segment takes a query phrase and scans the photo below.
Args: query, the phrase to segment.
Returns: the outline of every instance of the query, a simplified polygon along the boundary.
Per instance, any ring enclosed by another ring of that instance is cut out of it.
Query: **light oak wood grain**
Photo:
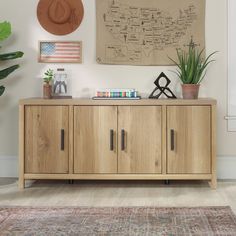
[[[74,136],[73,138],[74,132],[73,133],[74,129],[74,108],[73,106],[69,106],[69,172],[71,175],[74,171],[74,144],[73,140],[74,142]]]
[[[24,176],[25,170],[24,166],[25,160],[24,162],[25,150],[24,144],[25,130],[25,120],[24,105],[20,105],[19,108],[19,180],[18,184],[20,189],[23,189],[25,186]]]
[[[20,100],[20,104],[27,105],[71,105],[94,106],[92,105],[99,106],[110,106],[108,105],[115,106],[125,106],[129,105],[136,106],[146,106],[150,105],[154,106],[165,105],[174,105],[178,106],[183,105],[214,105],[216,104],[216,100],[209,98],[196,99],[192,100],[182,99],[146,99],[146,98],[139,100],[102,100],[82,99],[78,98],[68,99],[46,99],[48,100],[37,98],[31,98],[29,99],[24,99]]]
[[[74,109],[74,173],[117,173],[117,107],[113,106],[75,106]],[[110,150],[110,130],[114,130],[113,140],[114,138],[114,150]]]
[[[139,101],[95,101],[88,99],[65,99],[59,100],[25,99],[20,101],[19,138],[19,188],[24,188],[25,179],[97,179],[136,180],[167,179],[171,180],[186,179],[206,179],[214,190],[217,186],[216,173],[216,101],[212,99],[186,100],[181,99],[173,100],[162,99],[158,100],[143,99]],[[65,129],[65,148],[64,153],[60,152],[60,129]],[[170,129],[175,129],[175,150],[170,150]],[[121,129],[125,129],[125,150],[121,152]],[[110,129],[114,130],[114,150],[110,151]]]
[[[25,143],[24,145],[25,149],[25,173],[46,173],[50,174],[54,173],[68,173],[69,169],[68,163],[69,159],[68,143],[69,131],[68,106],[25,106]],[[65,129],[64,150],[61,150],[61,129]]]
[[[118,106],[118,145],[119,149],[118,154],[118,173],[144,173],[148,174],[153,173],[161,173],[162,159],[162,118],[161,106]],[[125,130],[125,150],[121,151],[121,129]]]
[[[216,140],[216,105],[213,105],[211,108],[211,145],[212,149],[211,156],[211,162],[212,160],[211,166],[212,176],[210,184],[211,188],[215,189],[217,188],[217,184],[216,163],[216,147],[217,149]]]
[[[179,175],[173,174],[169,174],[165,175],[161,174],[49,174],[25,174],[24,177],[26,179],[64,179],[68,180],[72,179],[85,180],[167,180],[165,179],[174,180],[210,180],[212,175],[210,174],[183,174]]]
[[[167,119],[166,121],[167,115],[167,108],[166,106],[162,106],[162,132],[161,136],[162,140],[162,174],[166,174],[167,172],[167,149],[166,151],[167,147],[167,129],[166,131],[167,123]]]
[[[168,174],[206,174],[211,173],[211,150],[212,152],[211,143],[211,106],[168,106],[167,110],[167,170]],[[171,147],[170,141],[171,139],[170,134],[171,130],[174,130],[174,150],[171,150],[170,145]]]

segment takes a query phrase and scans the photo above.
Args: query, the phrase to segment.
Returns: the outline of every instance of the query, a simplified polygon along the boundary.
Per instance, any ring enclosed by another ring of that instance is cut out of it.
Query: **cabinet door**
[[[162,135],[162,128],[161,107],[153,106],[120,106],[118,109],[118,133],[119,131],[118,140],[118,173],[142,174],[146,174],[161,173]]]
[[[169,174],[204,174],[210,173],[211,165],[211,110],[210,106],[169,106],[167,109],[167,146],[167,170]]]
[[[117,139],[117,106],[78,106],[74,108],[74,173],[85,173],[89,174],[98,173],[117,173],[117,147],[116,143]]]
[[[26,106],[25,111],[25,173],[38,173],[42,174],[51,173],[68,173],[68,160],[69,162],[68,153],[68,137],[69,132],[68,127],[68,106]]]

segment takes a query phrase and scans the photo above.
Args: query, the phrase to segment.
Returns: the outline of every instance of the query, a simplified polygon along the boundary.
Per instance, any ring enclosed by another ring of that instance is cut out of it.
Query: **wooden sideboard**
[[[216,171],[216,101],[212,99],[184,100],[180,99],[173,100],[167,99],[153,100],[149,99],[135,100],[106,100],[72,99],[49,100],[33,98],[21,100],[19,104],[20,117],[19,122],[19,188],[25,188],[25,180],[48,179],[82,179],[95,180],[99,179],[130,180],[208,180],[212,188],[217,187]]]

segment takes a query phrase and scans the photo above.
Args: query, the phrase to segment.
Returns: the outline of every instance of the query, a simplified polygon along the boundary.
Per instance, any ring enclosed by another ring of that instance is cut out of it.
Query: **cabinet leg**
[[[217,189],[217,181],[216,177],[212,177],[211,181],[209,183],[210,187],[214,190]]]
[[[20,178],[18,180],[18,185],[19,189],[24,189],[25,187],[25,180]]]
[[[165,180],[165,185],[170,185],[170,180]]]
[[[74,184],[74,180],[68,180],[69,185],[70,184]]]

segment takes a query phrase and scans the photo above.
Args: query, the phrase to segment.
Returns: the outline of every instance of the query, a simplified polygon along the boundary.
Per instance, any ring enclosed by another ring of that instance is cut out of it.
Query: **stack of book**
[[[140,96],[138,96],[138,92],[134,89],[100,89],[96,91],[96,96],[92,98],[95,99],[140,99]]]

